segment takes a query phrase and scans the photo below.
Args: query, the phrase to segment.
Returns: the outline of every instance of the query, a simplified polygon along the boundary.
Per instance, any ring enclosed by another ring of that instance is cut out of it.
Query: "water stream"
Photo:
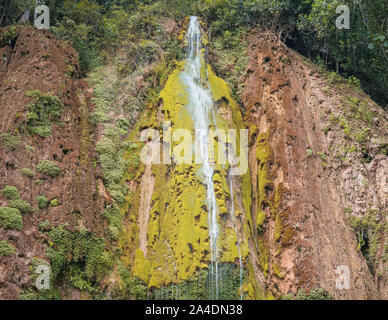
[[[201,70],[207,72],[204,58],[201,52],[202,47],[201,42],[201,32],[200,23],[197,17],[191,17],[189,27],[187,32],[188,48],[188,56],[184,71],[181,76],[183,81],[187,87],[190,104],[190,108],[193,112],[194,124],[197,142],[196,145],[196,154],[200,155],[202,162],[202,172],[207,191],[208,217],[211,262],[210,271],[211,287],[214,287],[213,294],[213,298],[218,299],[219,276],[218,271],[218,258],[217,241],[219,234],[219,227],[217,221],[217,205],[213,182],[213,169],[209,159],[208,141],[209,133],[209,128],[214,124],[214,104],[207,79],[201,78]]]

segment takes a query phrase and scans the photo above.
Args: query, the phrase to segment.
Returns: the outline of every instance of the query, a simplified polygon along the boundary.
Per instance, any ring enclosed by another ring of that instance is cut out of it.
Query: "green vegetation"
[[[0,226],[7,229],[11,229],[20,230],[23,228],[23,224],[22,217],[19,210],[15,208],[5,207],[0,207]]]
[[[377,263],[376,258],[376,254],[381,242],[382,237],[384,237],[384,233],[388,225],[386,221],[386,215],[378,210],[372,210],[367,214],[361,218],[350,215],[348,217],[351,226],[353,230],[356,235],[357,241],[357,246],[361,251],[367,262],[369,268],[372,274],[374,274]],[[388,247],[383,249],[387,251]]]
[[[48,232],[52,229],[51,222],[50,224],[49,220],[45,220],[45,221],[39,223],[38,225],[39,231],[45,233],[43,232]]]
[[[222,61],[216,62],[217,68],[229,83],[236,82],[233,78],[240,74],[244,63],[243,58],[235,54],[245,31],[254,28],[273,31],[287,41],[290,46],[325,67],[343,76],[349,85],[357,89],[361,86],[377,101],[384,106],[388,103],[388,95],[386,91],[388,79],[387,67],[388,61],[388,22],[385,16],[388,9],[388,2],[378,0],[366,0],[361,2],[357,0],[215,0],[149,0],[145,1],[123,0],[50,0],[51,30],[56,36],[70,41],[79,54],[81,72],[85,74],[111,60],[117,49],[125,45],[131,59],[130,63],[124,65],[124,72],[132,72],[137,62],[149,64],[153,59],[153,54],[161,39],[160,17],[169,18],[179,21],[188,15],[199,15],[209,24],[209,37],[215,41],[213,48],[217,51],[222,44]],[[4,16],[0,24],[9,25],[28,8],[33,9],[34,1],[8,0],[3,10]],[[335,23],[340,14],[335,13],[339,3],[350,7],[350,30],[337,30]],[[16,37],[13,28],[3,35],[8,43]],[[227,71],[228,55],[232,64],[239,71]],[[232,86],[233,92],[240,89]],[[134,38],[143,39],[136,42]]]
[[[48,205],[48,199],[46,197],[42,196],[38,196],[36,200],[37,200],[39,208],[42,209],[46,208]]]
[[[192,278],[177,284],[171,284],[168,286],[154,289],[153,294],[153,299],[157,300],[166,299],[191,300],[206,300],[214,298],[214,290],[208,288],[211,283],[211,272],[208,270],[201,270]],[[228,264],[224,263],[219,265],[219,272],[223,275],[219,284],[219,300],[240,300],[240,295],[239,291],[240,287],[240,271],[238,266],[234,264]],[[171,296],[173,292],[175,296]]]
[[[14,150],[19,146],[20,142],[19,138],[17,135],[13,135],[9,133],[4,133],[6,134],[0,134],[0,142],[7,148],[11,150]]]
[[[33,210],[30,204],[25,201],[21,199],[17,188],[13,186],[6,186],[2,191],[3,196],[10,200],[8,207],[17,209],[22,213],[28,213],[33,211]]]
[[[61,103],[58,97],[47,94],[43,94],[36,90],[25,93],[26,95],[34,98],[34,101],[30,103],[27,107],[26,124],[27,129],[30,134],[36,134],[42,137],[48,137],[51,133],[51,122],[58,122],[61,112],[62,108]]]
[[[15,199],[10,201],[8,206],[11,208],[13,208],[17,209],[22,213],[29,213],[33,211],[33,210],[30,204],[25,201],[21,199]]]
[[[56,246],[47,248],[47,256],[51,262],[52,273],[53,282],[60,274],[65,275],[71,285],[81,290],[86,290],[92,293],[96,293],[101,290],[98,285],[102,278],[108,274],[112,267],[114,262],[114,258],[106,248],[105,240],[98,237],[93,233],[81,228],[74,232],[67,230],[65,225],[53,228],[48,234]]]
[[[6,241],[5,240],[1,240],[0,243],[0,257],[5,256],[9,256],[15,253],[15,248]]]
[[[11,26],[8,30],[3,33],[1,37],[1,41],[2,39],[6,44],[11,45],[12,43],[17,37],[16,31],[16,27],[15,26]]]
[[[55,288],[54,284],[54,280],[51,276],[50,281],[50,285],[49,289],[45,289],[39,290],[36,289],[35,284],[38,278],[39,274],[40,273],[36,271],[38,266],[45,266],[49,268],[51,275],[51,269],[49,263],[45,260],[41,258],[37,257],[33,257],[29,266],[30,272],[30,286],[25,290],[19,294],[20,300],[59,300],[60,298],[59,291]]]
[[[112,241],[118,240],[119,232],[121,230],[122,222],[122,216],[117,206],[111,207],[109,205],[105,211],[104,209],[103,216],[109,223],[109,228],[106,232],[106,237]]]
[[[22,170],[21,168],[21,173],[26,176],[30,178],[33,178],[35,175],[34,171],[30,170],[32,169],[27,168],[23,168]]]
[[[353,211],[353,209],[349,208],[345,208],[343,209],[344,213],[352,213]]]
[[[120,299],[126,299],[145,300],[148,298],[147,295],[148,288],[146,284],[144,284],[141,280],[137,278],[132,276],[130,271],[120,261],[118,264],[118,273],[121,279],[119,286],[115,288],[115,293],[114,291],[115,298]]]
[[[307,158],[310,158],[313,154],[313,150],[309,147],[307,148],[306,149],[306,154]]]
[[[11,200],[15,200],[20,198],[19,192],[17,188],[13,186],[6,186],[2,191],[3,196]]]
[[[50,202],[50,206],[53,207],[57,207],[59,204],[59,200],[56,198],[52,199]]]
[[[308,293],[303,289],[298,290],[297,294],[295,296],[293,293],[289,293],[283,296],[281,300],[333,300],[333,296],[327,292],[320,288],[321,289],[316,289],[312,290]]]
[[[43,160],[39,162],[36,168],[38,172],[53,177],[53,178],[59,175],[60,173],[60,168],[51,161],[47,160]]]

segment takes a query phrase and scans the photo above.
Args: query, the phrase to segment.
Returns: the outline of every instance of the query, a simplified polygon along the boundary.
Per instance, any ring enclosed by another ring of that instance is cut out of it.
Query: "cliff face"
[[[82,226],[98,233],[104,231],[103,223],[99,220],[101,208],[98,198],[94,174],[93,159],[94,146],[93,129],[90,124],[88,101],[88,88],[85,82],[75,80],[78,64],[76,51],[65,42],[54,39],[51,34],[28,27],[19,27],[12,31],[13,39],[9,42],[1,41],[0,54],[3,58],[0,67],[0,104],[1,108],[0,121],[1,142],[0,147],[0,185],[2,190],[7,186],[15,187],[19,194],[16,198],[27,203],[27,210],[20,205],[12,203],[14,197],[10,196],[6,197],[4,191],[0,196],[0,204],[2,208],[16,207],[22,215],[22,227],[17,230],[12,226],[0,227],[0,238],[14,247],[15,255],[0,257],[0,296],[4,299],[14,299],[31,285],[30,277],[34,271],[30,268],[34,260],[40,258],[48,262],[45,249],[54,243],[42,232],[44,228],[66,224],[72,229],[78,226],[82,215]],[[56,121],[52,121],[49,107],[58,105],[58,115]],[[46,121],[33,120],[33,112]],[[8,28],[1,32],[9,32]],[[39,204],[37,198],[42,197]]]
[[[38,262],[51,265],[53,291],[44,298],[151,298],[208,298],[210,252],[206,187],[198,176],[199,165],[143,164],[140,160],[141,150],[147,142],[140,142],[140,132],[152,128],[164,136],[163,122],[193,130],[193,117],[185,106],[190,103],[179,75],[184,71],[184,62],[164,61],[162,57],[118,82],[114,64],[89,76],[89,84],[77,78],[78,65],[76,52],[67,43],[57,40],[50,33],[19,26],[16,30],[2,29],[8,35],[0,45],[0,166],[0,238],[15,249],[13,253],[0,256],[0,298],[37,298],[34,286],[34,269]],[[249,169],[244,175],[231,177],[229,165],[216,167],[213,178],[220,230],[218,266],[222,275],[220,298],[280,298],[290,294],[322,288],[337,299],[387,298],[387,215],[388,173],[387,142],[388,118],[386,113],[369,99],[361,90],[335,75],[323,71],[267,34],[252,32],[248,38],[248,65],[237,86],[242,89],[239,106],[226,84],[212,69],[212,56],[203,51],[204,58],[208,63],[201,76],[201,82],[207,81],[214,101],[215,123],[219,129],[249,129]],[[341,291],[336,288],[338,266],[344,266],[350,270],[350,289]],[[182,48],[186,46],[184,38],[188,23],[183,21],[180,39]],[[175,24],[167,37],[178,38]],[[151,100],[138,97],[151,91]],[[143,102],[145,109],[128,107]],[[203,48],[209,44],[203,34]]]
[[[250,36],[248,53],[250,58],[245,80],[245,91],[242,97],[246,124],[250,129],[250,163],[253,185],[252,196],[254,200],[252,210],[258,230],[258,242],[263,243],[263,249],[259,249],[259,256],[268,263],[266,281],[271,291],[284,294],[291,290],[295,293],[301,288],[323,288],[330,292],[338,299],[353,299],[386,298],[387,220],[387,178],[388,161],[386,153],[387,133],[387,115],[364,94],[344,81],[320,70],[298,54],[288,49],[269,35],[255,33]],[[340,266],[348,266],[350,273],[350,290],[336,290],[336,269]],[[354,221],[364,222],[363,239],[359,229],[350,229],[358,224]]]

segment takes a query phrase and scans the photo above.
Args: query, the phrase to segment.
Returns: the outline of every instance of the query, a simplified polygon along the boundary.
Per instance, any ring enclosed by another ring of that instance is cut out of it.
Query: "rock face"
[[[268,264],[266,283],[274,294],[283,294],[303,288],[323,288],[332,293],[336,299],[357,299],[386,298],[386,260],[384,272],[383,252],[387,250],[387,184],[388,160],[386,154],[379,149],[386,145],[387,131],[387,115],[363,94],[355,92],[343,80],[328,78],[314,66],[269,35],[255,33],[250,36],[248,53],[250,57],[242,100],[244,108],[246,124],[251,130],[250,163],[253,185],[253,212],[259,232],[259,257]],[[363,218],[370,214],[383,226],[376,234],[376,239],[369,239],[369,245],[376,241],[370,269],[357,245],[357,240],[350,227],[347,215]],[[350,290],[336,289],[337,270],[338,266],[346,266],[350,272]],[[369,132],[363,137],[362,132]]]
[[[27,27],[18,28],[14,32],[15,36],[11,43],[0,42],[0,56],[4,57],[0,65],[0,131],[2,138],[0,146],[0,187],[13,186],[17,188],[21,199],[27,202],[34,208],[34,212],[23,213],[23,229],[19,231],[0,228],[0,238],[5,239],[15,247],[16,254],[9,257],[0,257],[0,297],[4,299],[16,299],[23,290],[29,286],[30,278],[30,265],[33,259],[38,258],[46,259],[45,250],[48,239],[37,229],[40,223],[47,221],[52,225],[68,224],[70,228],[76,228],[81,214],[84,227],[96,231],[104,231],[99,217],[100,207],[93,167],[94,151],[93,129],[89,121],[87,83],[75,80],[78,66],[76,51],[66,43],[55,39],[50,33]],[[60,118],[58,122],[51,125],[51,134],[45,138],[27,131],[27,106],[35,99],[25,94],[32,90],[38,90],[42,93],[58,97],[61,103]],[[43,160],[49,160],[59,167],[60,173],[52,177],[37,170],[37,166]],[[39,210],[37,200],[37,196],[45,196],[50,204]],[[0,207],[8,206],[10,201],[0,194]],[[22,172],[24,168],[32,170],[29,176]],[[6,142],[10,139],[17,142],[11,145]],[[3,28],[2,33],[8,31]]]
[[[126,164],[123,176],[107,178],[102,172],[108,172],[100,156],[107,150],[116,149],[107,143],[99,145],[101,154],[97,154],[95,145],[102,141],[108,126],[93,119],[93,88],[78,76],[77,53],[67,43],[56,39],[48,32],[19,26],[11,32],[9,28],[0,30],[10,35],[0,42],[0,185],[0,191],[7,186],[16,187],[17,191],[0,192],[0,210],[15,206],[23,219],[22,229],[5,227],[0,214],[0,238],[15,248],[14,254],[0,257],[0,299],[17,299],[33,285],[34,278],[31,266],[39,258],[55,269],[61,257],[63,261],[54,285],[62,299],[88,299],[97,288],[107,297],[133,298],[132,286],[138,297],[164,298],[168,288],[178,297],[207,298],[209,276],[203,273],[209,265],[209,237],[206,207],[206,188],[196,176],[196,165],[143,165],[139,159],[143,144],[138,137],[144,128],[152,128],[164,134],[161,124],[166,121],[193,129],[192,118],[182,111],[187,99],[178,77],[185,63],[177,62],[164,87],[148,105],[133,128],[118,138],[123,158],[116,165]],[[208,79],[214,100],[217,127],[249,130],[249,171],[242,176],[231,179],[227,167],[216,168],[213,180],[219,212],[220,238],[220,265],[228,298],[243,295],[250,299],[280,298],[288,294],[322,288],[336,299],[388,299],[387,252],[388,167],[387,146],[388,115],[360,90],[335,75],[323,71],[269,34],[252,32],[247,40],[249,64],[237,87],[244,88],[238,105],[224,81],[216,76],[209,60]],[[89,259],[88,249],[70,242],[66,251],[63,243],[46,231],[50,228],[64,225],[84,243],[83,235],[93,232],[92,243],[104,238],[95,260]],[[133,88],[117,95],[116,103],[121,109],[141,90],[156,90],[145,86],[140,72]],[[99,268],[89,268],[99,274],[92,291],[88,287],[93,277],[78,279],[75,274],[83,272],[90,264]],[[338,289],[339,270],[349,273],[349,289]],[[168,20],[164,26],[169,33],[178,33],[176,22]],[[59,114],[46,109],[45,100],[50,105],[60,104]],[[107,115],[115,121],[124,114],[118,110]],[[115,257],[112,263],[104,263],[108,253]],[[62,253],[50,258],[47,249]],[[45,116],[50,117],[50,123],[41,123]],[[43,105],[38,111],[32,109],[39,103]],[[144,72],[153,73],[151,65]],[[111,204],[115,201],[121,205],[116,208]],[[183,43],[184,30],[179,35]],[[123,289],[129,283],[128,293]]]

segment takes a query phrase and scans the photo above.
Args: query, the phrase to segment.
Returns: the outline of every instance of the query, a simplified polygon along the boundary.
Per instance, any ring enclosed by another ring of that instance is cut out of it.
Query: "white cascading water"
[[[210,163],[208,145],[209,129],[212,124],[211,118],[214,125],[214,102],[209,87],[209,83],[205,80],[201,78],[201,69],[207,71],[203,57],[201,59],[201,30],[199,20],[194,16],[190,18],[190,22],[187,34],[187,38],[189,47],[188,58],[183,72],[181,76],[184,83],[187,87],[190,104],[189,107],[193,115],[197,141],[195,154],[200,156],[203,163],[202,170],[207,191],[208,217],[210,245],[211,265],[211,285],[215,287],[215,293],[213,290],[214,298],[218,300],[218,284],[219,280],[218,269],[218,260],[217,241],[219,233],[219,229],[217,221],[217,205],[213,182],[213,169]]]

